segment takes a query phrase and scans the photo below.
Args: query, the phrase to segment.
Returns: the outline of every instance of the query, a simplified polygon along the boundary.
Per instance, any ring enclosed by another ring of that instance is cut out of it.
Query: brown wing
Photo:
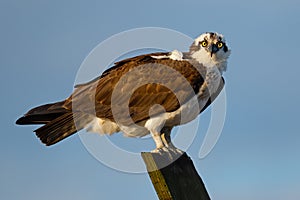
[[[116,63],[114,67],[104,72],[99,78],[95,79],[91,82],[77,86],[73,94],[66,102],[65,106],[69,108],[73,106],[73,110],[88,113],[95,113],[97,117],[109,119],[124,124],[131,123],[131,118],[135,123],[149,118],[149,110],[156,104],[160,105],[168,112],[174,111],[196,94],[204,81],[203,78],[205,71],[204,67],[200,65],[196,66],[187,61],[176,61],[168,58],[156,59],[150,56],[159,56],[168,55],[165,53],[151,54],[139,56]],[[163,109],[152,109],[150,114],[155,115],[161,113]]]

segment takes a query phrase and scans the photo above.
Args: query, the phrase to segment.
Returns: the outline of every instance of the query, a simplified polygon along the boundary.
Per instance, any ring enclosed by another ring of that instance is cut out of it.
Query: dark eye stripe
[[[228,50],[228,48],[226,44],[224,42],[223,44],[223,48],[224,52],[227,52]]]

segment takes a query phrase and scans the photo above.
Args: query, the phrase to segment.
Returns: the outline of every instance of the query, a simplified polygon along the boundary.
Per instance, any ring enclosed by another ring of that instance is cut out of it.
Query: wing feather
[[[149,118],[149,110],[153,105],[158,104],[164,107],[165,111],[170,112],[174,111],[180,107],[180,105],[188,101],[193,95],[198,93],[200,88],[204,81],[203,76],[205,76],[205,68],[201,65],[194,64],[185,60],[181,61],[166,58],[162,59],[153,58],[152,56],[167,55],[167,53],[158,53],[139,56],[121,61],[116,63],[115,66],[104,72],[101,76],[86,84],[77,85],[75,90],[64,106],[69,107],[76,105],[72,110],[88,113],[96,113],[97,117],[110,119],[111,121],[115,121],[115,115],[121,115],[117,118],[127,121],[126,117],[131,119],[136,123],[145,120]],[[114,112],[112,112],[112,103],[114,103]],[[159,114],[160,110],[153,114]],[[151,82],[151,80],[156,80],[157,82]],[[159,76],[159,80],[154,79]]]

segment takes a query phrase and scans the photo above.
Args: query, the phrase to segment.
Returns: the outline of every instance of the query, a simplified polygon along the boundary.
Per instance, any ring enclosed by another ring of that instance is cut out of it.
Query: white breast
[[[203,49],[199,49],[201,50],[195,52],[190,56],[193,58],[198,62],[208,68],[216,66],[217,63],[213,60],[209,53],[208,53]]]

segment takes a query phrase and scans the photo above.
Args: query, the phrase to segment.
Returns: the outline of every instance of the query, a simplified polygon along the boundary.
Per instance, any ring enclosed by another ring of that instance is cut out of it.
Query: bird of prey
[[[170,134],[173,127],[186,123],[194,119],[211,104],[221,91],[224,85],[223,73],[227,67],[227,62],[230,52],[223,35],[215,32],[205,32],[195,39],[188,52],[181,52],[177,50],[170,52],[161,52],[141,55],[116,62],[114,66],[104,71],[102,75],[89,82],[75,86],[74,92],[65,100],[36,107],[32,109],[15,122],[20,125],[35,124],[44,124],[39,128],[35,130],[37,137],[48,146],[56,143],[83,129],[102,134],[110,134],[121,132],[130,137],[140,137],[151,134],[156,145],[155,152],[172,147]]]

